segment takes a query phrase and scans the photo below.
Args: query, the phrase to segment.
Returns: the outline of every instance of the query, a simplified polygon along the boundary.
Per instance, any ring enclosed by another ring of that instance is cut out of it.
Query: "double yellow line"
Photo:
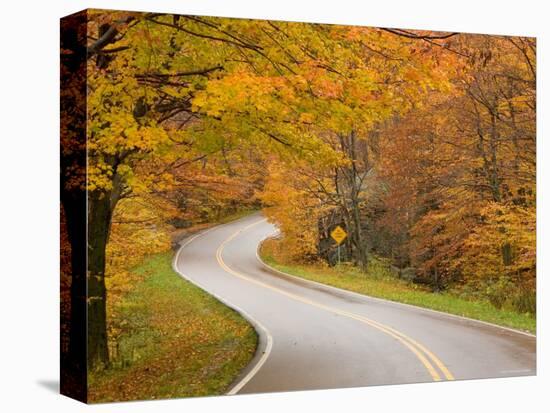
[[[247,276],[232,269],[225,263],[222,257],[222,253],[226,244],[231,241],[241,233],[258,224],[267,220],[263,219],[251,224],[237,231],[221,243],[216,252],[216,258],[220,266],[227,272],[239,278],[276,292],[292,299],[324,310],[335,314],[359,321],[372,327],[390,336],[398,341],[413,353],[425,367],[434,381],[441,381],[443,375],[446,380],[454,380],[453,376],[443,362],[424,346],[418,342],[404,334],[390,327],[363,316],[325,305],[315,301],[297,295]]]

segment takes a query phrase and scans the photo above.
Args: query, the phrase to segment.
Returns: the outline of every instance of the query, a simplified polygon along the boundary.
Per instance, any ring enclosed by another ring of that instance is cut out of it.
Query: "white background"
[[[0,115],[0,306],[0,410],[7,412],[127,411],[138,412],[213,411],[308,411],[331,412],[345,409],[354,411],[489,412],[548,412],[550,386],[549,343],[547,327],[548,299],[548,189],[548,145],[543,138],[548,117],[550,83],[545,77],[549,72],[549,13],[545,1],[509,1],[457,0],[453,1],[389,0],[280,0],[272,1],[218,0],[126,0],[94,1],[64,0],[44,1],[12,0],[2,4],[0,27]],[[59,17],[87,7],[172,12],[224,16],[265,18],[394,27],[538,36],[538,176],[538,289],[539,295],[538,328],[538,377],[393,386],[338,390],[111,404],[88,407],[57,394],[58,368],[58,198],[58,45]]]

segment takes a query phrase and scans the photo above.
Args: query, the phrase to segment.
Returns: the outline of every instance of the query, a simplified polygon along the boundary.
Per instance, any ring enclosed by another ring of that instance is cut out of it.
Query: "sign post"
[[[346,231],[341,227],[340,226],[336,226],[330,234],[330,236],[334,239],[337,244],[338,264],[340,264],[340,246],[342,242],[346,239],[347,235]]]

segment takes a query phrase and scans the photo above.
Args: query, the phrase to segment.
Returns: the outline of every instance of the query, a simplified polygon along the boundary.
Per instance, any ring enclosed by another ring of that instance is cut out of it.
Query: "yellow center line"
[[[443,362],[424,346],[413,339],[395,329],[360,315],[348,312],[337,308],[331,307],[284,290],[245,275],[234,270],[225,263],[222,257],[222,253],[225,245],[236,237],[236,236],[254,226],[266,221],[266,219],[262,219],[251,224],[237,231],[224,240],[216,252],[216,258],[220,266],[229,273],[237,277],[252,283],[271,290],[297,301],[319,308],[332,313],[356,320],[375,328],[397,340],[412,352],[424,366],[432,377],[434,381],[440,381],[442,377],[432,364],[431,361],[439,368],[447,380],[454,380],[453,376]]]

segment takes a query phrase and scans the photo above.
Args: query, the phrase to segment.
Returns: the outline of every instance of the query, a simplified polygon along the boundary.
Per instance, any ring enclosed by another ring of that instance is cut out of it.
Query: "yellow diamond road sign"
[[[342,243],[345,239],[347,235],[346,231],[339,226],[335,226],[337,227],[330,233],[331,237],[335,240],[338,245]]]

